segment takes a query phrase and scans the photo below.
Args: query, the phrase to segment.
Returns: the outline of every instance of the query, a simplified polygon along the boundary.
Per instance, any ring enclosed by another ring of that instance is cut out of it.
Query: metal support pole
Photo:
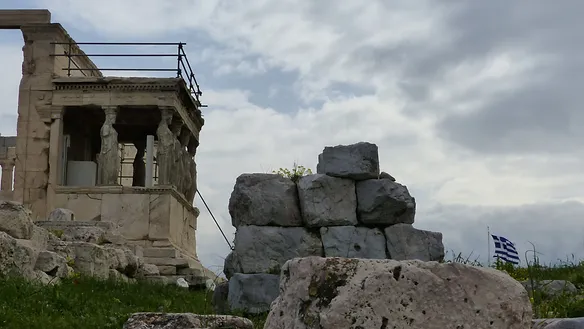
[[[152,187],[153,185],[153,162],[154,156],[153,158],[154,146],[154,137],[153,135],[149,135],[147,136],[146,151],[146,169],[145,186],[148,187]]]

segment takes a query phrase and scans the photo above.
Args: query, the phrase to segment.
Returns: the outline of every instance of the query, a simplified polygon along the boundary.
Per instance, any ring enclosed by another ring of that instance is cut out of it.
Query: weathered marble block
[[[384,235],[381,230],[374,228],[347,226],[337,226],[335,227],[324,227],[320,229],[321,238],[324,248],[324,253],[326,257],[341,257],[354,258],[377,259],[387,259],[386,246],[386,240]]]
[[[336,177],[349,178],[355,180],[363,180],[367,179],[378,178],[380,173],[379,164],[378,147],[374,144],[366,142],[361,142],[349,145],[340,145],[332,147],[325,147],[322,154],[319,157],[319,161],[317,167],[317,173]]]
[[[389,258],[396,260],[405,260],[416,259],[424,261],[440,261],[444,259],[444,248],[442,240],[442,233],[438,232],[434,232],[416,229],[410,224],[398,224],[388,227],[384,231],[387,242],[387,247]]]
[[[235,311],[235,310],[255,314],[269,311],[271,303],[277,298],[279,291],[279,282],[280,276],[272,274],[245,274],[237,273],[229,280],[228,297],[228,301],[229,309]]]
[[[260,174],[243,174],[238,177],[229,201],[229,210],[232,220],[232,226],[237,227],[244,225],[250,225],[265,226],[269,225],[280,226],[302,226],[302,219],[298,202],[298,192],[295,183],[289,179],[276,174]]]
[[[414,220],[416,205],[415,200],[410,194],[406,186],[400,184],[388,179],[371,179],[362,181],[356,183],[357,209],[358,220],[364,224],[369,225],[381,225],[385,226],[400,223],[414,224]]]
[[[309,232],[306,228],[298,227],[243,226],[242,226],[237,229],[235,236],[235,252],[239,261],[242,273],[250,274],[255,273],[266,273],[275,274],[279,273],[282,265],[288,260],[297,257],[316,256],[320,256],[324,255],[321,241],[317,234]]]
[[[302,177],[298,182],[298,193],[301,212],[306,226],[311,227],[357,225],[357,201],[354,180],[333,177],[322,174],[315,174]]]

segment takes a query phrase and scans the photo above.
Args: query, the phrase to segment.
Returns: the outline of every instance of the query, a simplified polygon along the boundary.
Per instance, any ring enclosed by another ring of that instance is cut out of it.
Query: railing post
[[[71,62],[72,58],[71,54],[72,44],[70,40],[68,43],[68,53],[67,51],[68,62],[67,75],[70,76],[71,76]]]
[[[182,42],[179,42],[178,47],[177,67],[177,78],[181,77],[181,72],[182,54],[182,46],[183,46]]]

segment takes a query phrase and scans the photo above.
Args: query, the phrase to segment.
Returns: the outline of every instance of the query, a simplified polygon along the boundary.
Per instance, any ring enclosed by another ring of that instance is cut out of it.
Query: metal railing
[[[194,73],[184,49],[185,43],[158,43],[136,42],[54,42],[52,44],[64,46],[63,54],[54,53],[52,56],[60,57],[67,57],[68,60],[67,67],[62,69],[67,72],[67,76],[71,76],[71,71],[79,71],[86,77],[86,72],[99,71],[108,71],[163,72],[174,72],[177,78],[182,78],[185,82],[190,93],[194,97],[198,104],[201,104],[199,98],[202,94]],[[86,67],[80,67],[79,62],[73,59],[77,57],[147,57],[173,57],[177,59],[177,63],[176,67],[168,68],[159,68],[145,67],[141,68],[133,67],[108,68]],[[176,51],[172,53],[100,53],[94,54],[74,53],[78,47],[72,47],[81,45],[102,46],[171,46],[176,47]],[[200,105],[202,108],[206,105]]]

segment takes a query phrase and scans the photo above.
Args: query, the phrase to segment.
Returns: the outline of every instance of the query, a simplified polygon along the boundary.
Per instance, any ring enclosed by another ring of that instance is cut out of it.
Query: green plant
[[[71,267],[74,267],[75,263],[75,260],[69,256],[67,254],[66,259],[66,264]]]
[[[62,230],[56,229],[51,230],[49,231],[54,234],[57,238],[61,239],[64,233],[64,231]]]
[[[290,179],[296,183],[302,177],[306,175],[310,175],[312,174],[312,170],[301,165],[299,165],[295,162],[292,169],[282,168],[276,171],[276,170],[272,171],[272,173],[281,175],[282,176]]]

